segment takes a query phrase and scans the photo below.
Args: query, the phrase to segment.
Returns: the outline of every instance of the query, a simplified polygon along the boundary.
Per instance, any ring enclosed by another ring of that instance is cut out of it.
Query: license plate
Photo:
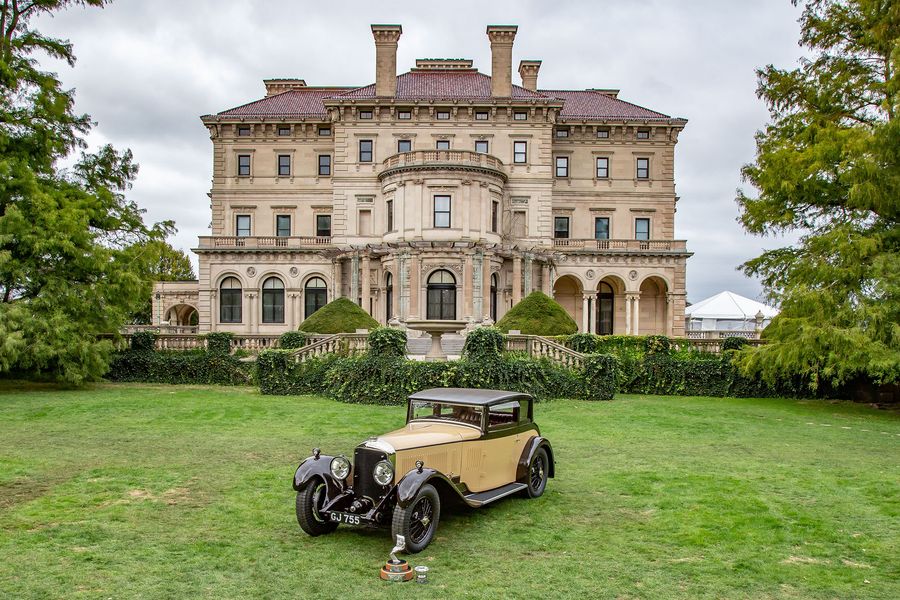
[[[352,514],[348,513],[336,512],[332,512],[329,513],[331,522],[341,523],[351,525],[361,525],[361,519],[359,515]]]

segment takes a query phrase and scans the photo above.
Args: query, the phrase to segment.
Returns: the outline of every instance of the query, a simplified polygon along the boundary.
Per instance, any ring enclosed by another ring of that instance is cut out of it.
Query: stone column
[[[583,293],[582,318],[582,324],[580,332],[584,333],[588,332],[589,324],[589,296]]]
[[[549,263],[544,262],[541,266],[541,286],[543,293],[549,296],[552,296],[552,289],[550,281],[551,278],[550,273],[550,267]]]
[[[634,335],[640,335],[639,319],[640,315],[640,307],[639,303],[640,299],[640,295],[638,292],[634,297],[633,304],[634,304],[632,312],[633,320],[633,331]]]
[[[669,337],[673,337],[674,314],[673,313],[674,299],[672,293],[667,293],[665,307],[666,312],[665,327],[665,335]]]
[[[625,335],[631,335],[631,318],[632,298],[632,294],[626,291],[625,296]]]
[[[247,293],[249,313],[248,317],[250,326],[250,332],[256,334],[259,330],[258,304],[256,299],[259,294],[254,290]]]
[[[340,258],[335,258],[333,261],[333,291],[331,301],[342,296],[342,267]]]
[[[533,262],[531,254],[526,254],[524,260],[524,295],[527,296],[532,292]]]
[[[362,307],[367,313],[371,313],[371,288],[370,283],[371,279],[370,274],[370,258],[366,255],[361,258],[361,271],[360,275],[361,279],[361,287]]]
[[[483,256],[482,281],[482,310],[481,319],[490,318],[491,313],[490,300],[491,270],[491,260],[490,256],[486,252]],[[499,290],[498,292],[498,304],[499,302]]]
[[[409,318],[422,318],[423,316],[420,312],[419,302],[420,296],[420,285],[421,273],[420,258],[419,254],[415,253],[410,256],[409,267]]]
[[[394,294],[397,299],[396,314],[399,319],[404,321],[408,318],[410,302],[409,285],[409,255],[406,253],[401,253],[396,256],[397,262],[397,274]]]
[[[462,238],[466,239],[470,237],[470,218],[472,202],[472,180],[462,180]]]
[[[482,321],[485,315],[484,302],[486,295],[483,285],[484,280],[483,271],[485,265],[484,254],[480,251],[476,251],[474,258],[472,276],[473,314],[473,319],[477,322]]]
[[[512,287],[512,302],[514,307],[521,299],[522,295],[522,260],[520,256],[514,256],[513,260]]]
[[[463,273],[462,280],[463,304],[463,318],[467,320],[474,320],[473,301],[474,293],[473,286],[473,257],[471,252],[467,252],[464,257]]]
[[[359,271],[360,267],[360,258],[358,254],[353,254],[350,263],[350,298],[352,302],[359,303],[360,275]]]
[[[286,319],[289,330],[294,331],[296,328],[295,314],[296,310],[296,300],[297,294],[294,292],[290,292],[286,294],[287,307],[286,305],[285,310],[287,312]]]

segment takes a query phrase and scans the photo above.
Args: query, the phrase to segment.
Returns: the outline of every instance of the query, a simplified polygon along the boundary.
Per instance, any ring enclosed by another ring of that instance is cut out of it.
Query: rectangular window
[[[514,115],[514,120],[519,121],[523,121],[527,120],[527,112],[515,112]]]
[[[372,235],[372,214],[371,210],[360,210],[358,214],[358,234],[362,236],[367,236]]]
[[[373,117],[373,112],[370,110],[366,110],[364,111],[360,111],[359,114],[359,119],[366,120],[371,120]]]
[[[251,155],[238,155],[238,176],[251,176]]]
[[[635,239],[640,240],[650,240],[650,218],[635,218]]]
[[[595,239],[602,240],[609,240],[609,225],[610,221],[609,217],[596,217],[595,220]]]
[[[527,142],[521,141],[514,141],[514,158],[513,162],[517,164],[523,164],[527,162]]]
[[[637,139],[642,140],[646,140],[650,138],[650,130],[648,129],[639,129],[637,132]]]
[[[556,137],[559,138],[568,138],[569,136],[569,130],[567,129],[557,129],[555,132]]]
[[[238,136],[244,137],[246,136],[250,136],[251,134],[251,128],[248,126],[239,126],[237,130]]]
[[[277,132],[278,136],[282,136],[282,137],[291,135],[291,128],[289,127],[279,127]]]
[[[278,176],[289,176],[291,173],[291,159],[290,155],[278,155]]]
[[[448,111],[437,111],[436,116],[437,120],[449,120],[450,118],[450,112]]]
[[[488,141],[484,140],[475,140],[475,151],[478,153],[483,153],[488,154]]]
[[[316,237],[331,237],[331,215],[319,214],[321,215],[316,215]]]
[[[331,136],[331,128],[329,127],[320,127],[318,130],[318,135],[322,137],[327,137]]]
[[[476,112],[475,115],[475,120],[488,120],[489,116],[489,112]]]
[[[323,176],[331,176],[331,155],[318,155],[318,175]]]
[[[411,111],[398,111],[397,116],[399,120],[410,120],[411,118]]]
[[[439,150],[450,150],[450,141],[448,140],[437,140],[436,143],[436,149]]]
[[[554,238],[559,239],[565,239],[569,238],[569,217],[562,217],[558,216],[554,218]]]
[[[451,225],[451,197],[448,195],[434,195],[434,228],[449,228]]]
[[[251,236],[251,215],[236,215],[236,236],[241,237]]]
[[[387,200],[386,203],[386,228],[388,232],[394,231],[394,213],[393,215],[394,205],[393,200]]]
[[[605,139],[609,138],[609,136],[610,132],[608,128],[597,129],[597,137],[601,139]]]
[[[398,140],[398,152],[402,153],[411,152],[412,150],[412,144],[411,140],[406,139]]]
[[[558,156],[555,160],[555,171],[556,177],[568,177],[568,157],[562,156]]]
[[[596,160],[596,177],[600,179],[604,179],[609,177],[609,157],[598,157]]]
[[[276,215],[276,236],[281,237],[289,237],[291,234],[291,215]]]
[[[499,210],[499,204],[496,200],[492,202],[491,221],[491,231],[495,233],[498,232]]]
[[[650,158],[637,158],[636,165],[636,177],[639,179],[649,179],[649,168]]]
[[[514,238],[519,239],[526,237],[527,233],[527,211],[514,211],[513,216],[512,229]]]
[[[373,161],[373,140],[359,140],[359,163],[369,163]]]

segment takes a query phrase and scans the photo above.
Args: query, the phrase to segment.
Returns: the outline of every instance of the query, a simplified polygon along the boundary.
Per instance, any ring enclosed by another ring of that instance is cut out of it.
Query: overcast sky
[[[754,158],[754,133],[767,122],[767,110],[755,94],[755,69],[768,63],[791,68],[803,53],[797,44],[799,11],[787,0],[587,0],[583,1],[461,0],[451,3],[340,1],[118,0],[104,9],[74,9],[34,22],[37,30],[72,41],[78,61],[74,68],[42,60],[77,92],[76,108],[98,122],[89,142],[131,149],[141,170],[130,197],[147,210],[147,220],[174,219],[179,230],[171,243],[187,251],[197,244],[197,236],[208,235],[212,145],[199,118],[264,96],[263,78],[300,77],[310,85],[364,85],[374,82],[374,45],[369,28],[370,23],[401,23],[405,29],[399,43],[398,72],[407,71],[417,57],[471,57],[480,71],[490,73],[490,50],[485,31],[486,24],[517,24],[519,28],[514,48],[514,71],[520,59],[542,59],[539,87],[554,89],[617,88],[623,99],[690,121],[676,148],[676,186],[679,200],[675,236],[686,240],[694,255],[687,263],[687,299],[693,303],[725,289],[759,299],[762,286],[735,270],[738,264],[778,242],[745,235],[736,220],[735,190],[741,185],[740,167]]]

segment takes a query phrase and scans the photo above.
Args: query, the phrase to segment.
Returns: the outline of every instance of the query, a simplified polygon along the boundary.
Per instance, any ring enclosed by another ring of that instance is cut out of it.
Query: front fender
[[[528,472],[528,468],[535,453],[541,447],[545,448],[548,456],[549,468],[549,472],[548,476],[552,479],[555,475],[555,461],[553,451],[551,445],[547,439],[540,436],[534,436],[529,439],[524,448],[517,466],[516,481],[524,481]]]
[[[318,458],[310,457],[301,462],[295,472],[293,480],[293,488],[298,491],[308,482],[312,479],[318,477],[325,481],[328,498],[333,498],[345,489],[344,483],[335,479],[330,470],[331,461],[334,457],[320,454]]]
[[[409,471],[400,481],[397,486],[397,503],[400,507],[405,508],[410,504],[424,485],[436,479],[446,483],[449,488],[455,490],[459,495],[459,491],[454,483],[436,469],[423,468],[421,472],[416,469]]]

